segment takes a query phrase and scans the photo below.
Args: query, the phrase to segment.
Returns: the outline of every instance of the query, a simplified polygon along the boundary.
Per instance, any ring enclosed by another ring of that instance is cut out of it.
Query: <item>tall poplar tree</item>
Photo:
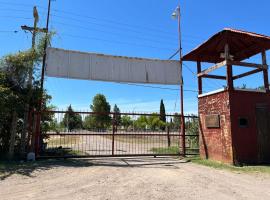
[[[164,125],[166,122],[166,115],[165,106],[163,100],[164,99],[161,99],[160,106],[160,119],[163,123],[164,121]],[[160,128],[163,130],[165,130],[165,126],[163,125],[162,124]]]

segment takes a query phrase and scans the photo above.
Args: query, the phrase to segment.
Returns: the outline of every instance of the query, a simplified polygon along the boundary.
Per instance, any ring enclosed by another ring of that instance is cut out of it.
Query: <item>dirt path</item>
[[[101,159],[94,159],[63,162],[64,161],[55,161],[55,163],[46,164],[38,166],[31,170],[8,176],[4,178],[0,179],[0,200],[25,199],[36,199],[43,200],[56,199],[63,200],[72,199],[124,200],[128,199],[141,200],[158,199],[162,200],[191,199],[235,199],[239,200],[244,199],[270,199],[270,175],[260,174],[247,174],[218,170],[170,158],[105,158]]]
[[[85,131],[85,134],[93,134],[91,135],[79,135],[74,132],[69,134],[72,136],[59,137],[61,136],[59,135],[50,136],[51,142],[48,143],[48,148],[56,148],[61,146],[65,148],[69,148],[75,151],[88,155],[108,155],[106,156],[112,155],[112,138],[104,133],[100,132],[100,133],[95,132]],[[115,135],[114,140],[114,155],[118,155],[145,154],[153,154],[152,148],[164,148],[168,147],[167,136],[158,136],[158,134],[163,134],[165,133],[156,132],[148,133],[150,135],[139,138],[134,137],[132,134],[141,134],[133,132],[124,133],[126,132],[121,132],[122,135]],[[178,146],[179,138],[177,133],[172,132],[171,139],[171,146]],[[156,135],[151,137],[151,133],[152,134]]]

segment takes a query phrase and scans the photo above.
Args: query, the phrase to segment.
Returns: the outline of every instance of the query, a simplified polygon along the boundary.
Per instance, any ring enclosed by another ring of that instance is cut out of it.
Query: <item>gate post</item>
[[[113,122],[112,127],[112,156],[114,156],[114,141],[115,127],[115,119],[116,121],[115,113],[113,113],[113,117],[112,124]]]
[[[168,147],[172,146],[171,145],[170,134],[170,128],[168,125],[166,128],[167,133],[167,137]]]

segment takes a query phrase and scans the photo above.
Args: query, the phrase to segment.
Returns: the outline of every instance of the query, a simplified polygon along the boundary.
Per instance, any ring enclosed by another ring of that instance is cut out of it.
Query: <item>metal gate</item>
[[[41,124],[33,123],[34,129],[33,142],[35,146],[37,158],[66,157],[88,157],[129,156],[149,156],[172,155],[183,155],[183,151],[186,155],[197,155],[199,151],[198,148],[198,116],[185,116],[185,122],[186,134],[185,136],[180,133],[180,115],[175,114],[171,115],[165,115],[166,121],[160,121],[160,114],[124,113],[105,113],[83,112],[55,111],[43,111],[42,113],[34,112],[33,118],[36,122],[41,121]],[[185,138],[185,152],[182,144]]]

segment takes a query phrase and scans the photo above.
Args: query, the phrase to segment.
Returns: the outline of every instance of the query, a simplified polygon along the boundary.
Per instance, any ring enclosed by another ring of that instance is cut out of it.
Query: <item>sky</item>
[[[234,28],[263,34],[270,35],[270,14],[269,10],[270,0],[230,0],[224,1],[206,0],[98,0],[52,0],[49,29],[56,32],[52,42],[52,47],[89,52],[136,57],[167,59],[178,49],[178,43],[177,20],[172,19],[171,15],[180,1],[181,9],[181,23],[183,54],[187,53],[217,32],[226,27]],[[179,112],[180,108],[179,86],[150,85],[150,88],[143,85],[134,85],[114,83],[53,78],[45,77],[45,87],[52,98],[52,103],[59,109],[66,109],[70,103],[75,110],[90,110],[90,105],[94,96],[98,93],[104,94],[111,105],[117,104],[121,111],[130,112],[159,112],[159,101],[163,98],[167,113]],[[33,26],[32,10],[35,4],[39,12],[40,19],[38,25],[40,27],[45,27],[46,19],[47,0],[0,0],[0,56],[31,48],[31,34],[21,30],[19,26],[24,25]],[[185,62],[183,67],[184,85],[184,107],[185,113],[197,113],[197,83],[195,63]],[[262,74],[257,74],[235,82],[237,87],[245,84],[249,87],[254,88],[263,85]],[[203,92],[211,91],[223,87],[224,81],[204,79],[203,84]],[[261,63],[261,56],[256,56],[249,61]],[[234,74],[246,71],[246,69],[235,69]],[[223,74],[225,69],[219,69],[216,74]],[[270,61],[270,55],[268,51],[266,56]],[[209,64],[202,64],[204,69]],[[173,58],[178,59],[179,55]]]

